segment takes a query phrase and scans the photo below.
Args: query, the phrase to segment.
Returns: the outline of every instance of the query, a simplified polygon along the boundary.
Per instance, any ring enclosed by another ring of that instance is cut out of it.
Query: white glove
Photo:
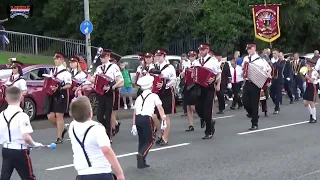
[[[227,88],[230,89],[232,88],[232,84],[230,83],[228,83]]]
[[[138,132],[137,131],[136,125],[133,125],[132,128],[131,133],[135,136],[136,136]]]
[[[35,141],[33,147],[35,148],[39,148],[43,147],[43,144],[36,142]]]
[[[147,71],[145,70],[143,70],[142,73],[147,73]]]
[[[286,78],[287,81],[290,81],[290,78]]]
[[[167,126],[167,125],[165,120],[162,120],[161,125],[161,130],[165,130]]]

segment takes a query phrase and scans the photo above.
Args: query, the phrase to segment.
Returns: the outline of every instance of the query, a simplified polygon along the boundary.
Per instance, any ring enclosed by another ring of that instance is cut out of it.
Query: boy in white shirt
[[[166,120],[167,118],[165,114],[162,106],[162,102],[157,94],[151,92],[154,80],[153,76],[147,75],[138,79],[137,83],[143,91],[141,95],[136,98],[135,104],[135,108],[133,118],[133,124],[131,133],[134,135],[138,134],[139,138],[138,152],[137,159],[137,168],[141,169],[144,168],[149,167],[145,160],[148,153],[154,143],[155,137],[154,139],[153,127],[153,123],[152,116],[154,112],[156,106],[157,108],[162,119],[163,119],[161,125],[161,130],[165,130],[166,126]]]
[[[106,130],[103,125],[99,123],[92,120],[93,115],[91,105],[89,99],[85,96],[81,96],[76,99],[71,103],[70,108],[70,114],[74,120],[71,122],[69,130],[69,138],[70,136],[73,151],[74,165],[78,173],[77,180],[115,180],[115,175],[110,172],[112,171],[111,167],[115,170],[118,180],[125,180],[123,172],[121,167],[114,152],[110,146],[110,141],[107,135]]]

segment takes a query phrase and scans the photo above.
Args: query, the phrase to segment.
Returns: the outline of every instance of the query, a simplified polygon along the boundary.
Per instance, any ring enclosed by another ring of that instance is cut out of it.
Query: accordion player
[[[44,80],[43,89],[44,92],[50,95],[53,95],[55,92],[54,88],[56,88],[60,87],[60,86],[62,82],[63,81],[61,81],[57,78],[53,77],[49,77]]]
[[[112,86],[116,83],[111,79],[113,78],[111,78],[106,75],[101,74],[97,74],[95,80],[93,89],[94,89],[97,94],[101,95],[105,94],[105,92],[104,87],[107,86]]]
[[[158,88],[157,85],[159,83],[163,83],[165,86],[165,80],[162,76],[161,74],[154,74],[150,73],[150,75],[154,77],[153,85],[152,90],[153,93],[160,94],[162,88]]]

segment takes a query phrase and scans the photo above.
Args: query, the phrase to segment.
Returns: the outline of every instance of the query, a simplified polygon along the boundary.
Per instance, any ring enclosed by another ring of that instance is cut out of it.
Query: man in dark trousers
[[[295,101],[297,101],[299,100],[299,96],[297,90],[297,88],[299,88],[301,92],[300,95],[300,97],[302,97],[304,92],[303,86],[303,82],[302,77],[299,72],[301,68],[301,67],[305,66],[305,62],[300,59],[299,58],[299,54],[295,52],[293,62],[292,60],[291,65],[293,73],[293,78],[292,83],[293,93],[295,97]]]
[[[216,58],[220,64],[220,67],[222,71],[221,76],[221,82],[220,89],[221,90],[217,91],[217,96],[218,100],[219,110],[217,113],[218,114],[224,114],[225,106],[225,96],[224,98],[225,91],[227,87],[228,83],[232,82],[231,81],[231,78],[230,67],[228,63],[228,62],[222,60],[222,56],[221,55],[216,53]]]
[[[285,62],[284,60],[279,58],[278,55],[279,55],[279,51],[276,49],[273,50],[274,58],[276,57],[275,61],[272,65],[272,81],[270,89],[270,96],[272,100],[275,105],[274,112],[273,114],[278,114],[280,110],[280,103],[282,96],[282,90],[283,78],[283,74]]]
[[[284,59],[284,56],[282,52],[280,52],[279,57],[280,60],[284,60],[285,63],[284,68],[283,74],[284,78],[284,88],[287,93],[287,94],[290,99],[290,104],[293,104],[293,97],[291,85],[292,83],[292,76],[293,74],[291,64],[289,60],[288,61]]]

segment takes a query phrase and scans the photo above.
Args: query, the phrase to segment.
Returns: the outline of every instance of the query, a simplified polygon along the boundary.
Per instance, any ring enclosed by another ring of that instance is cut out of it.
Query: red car
[[[25,103],[24,111],[29,115],[31,120],[33,120],[36,116],[43,115],[44,115],[43,108],[44,103],[45,99],[45,94],[42,90],[43,85],[45,77],[44,78],[43,74],[49,74],[51,69],[55,66],[51,65],[41,65],[37,64],[39,65],[27,65],[23,67],[23,74],[24,78],[27,82],[28,92],[24,99]],[[91,102],[93,108],[94,114],[96,114],[97,108],[97,101],[96,94],[97,93],[93,92],[92,87],[85,91],[85,95],[88,96]],[[9,77],[11,73],[9,69],[1,69],[0,71],[4,72],[0,72],[1,76],[1,80],[0,85],[1,87],[5,82],[7,77],[8,78]],[[3,98],[0,98],[1,107],[2,107],[5,101]],[[4,92],[0,90],[0,94]],[[71,102],[71,98],[69,98],[70,100]]]

